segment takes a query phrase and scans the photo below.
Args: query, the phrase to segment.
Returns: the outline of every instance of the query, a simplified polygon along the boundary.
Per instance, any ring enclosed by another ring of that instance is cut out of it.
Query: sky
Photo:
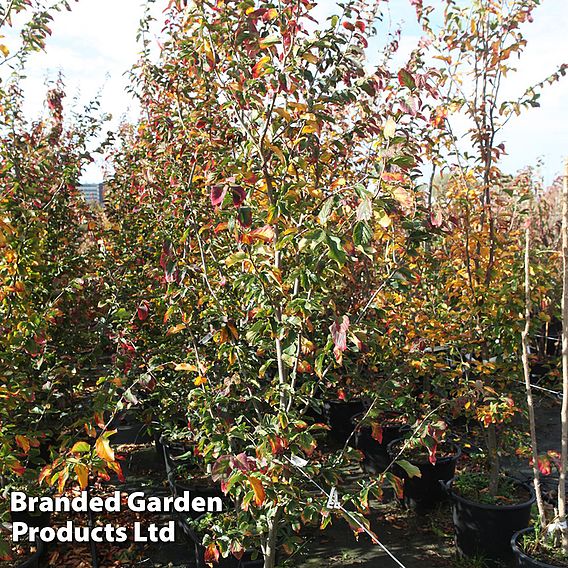
[[[86,103],[101,92],[101,110],[112,115],[112,121],[104,128],[113,129],[124,118],[135,121],[138,109],[127,91],[128,81],[127,72],[138,57],[140,47],[136,42],[136,33],[143,10],[143,0],[79,0],[70,12],[56,14],[46,52],[33,55],[29,62],[28,77],[25,83],[26,101],[25,109],[28,116],[38,116],[42,110],[46,81],[55,79],[61,70],[64,76],[68,98],[76,98],[80,104]],[[542,174],[546,183],[550,183],[560,172],[564,158],[568,157],[568,76],[563,81],[546,90],[541,97],[541,107],[530,110],[510,122],[502,136],[508,152],[502,163],[504,169],[511,173],[528,165],[536,165],[539,159],[543,160]],[[505,93],[512,96],[549,75],[560,64],[568,61],[568,0],[544,0],[535,13],[534,22],[523,29],[529,45],[518,65],[518,73],[508,76],[505,86]],[[409,0],[385,0],[387,23],[404,25],[399,59],[400,66],[421,36]],[[82,178],[82,183],[97,183],[103,180],[103,166],[100,161],[86,168]],[[334,0],[320,0],[313,14],[320,22],[337,10]],[[167,0],[156,0],[152,11],[159,21],[167,4]],[[380,38],[371,42],[368,52],[372,62],[380,43]],[[8,33],[5,42],[8,46],[13,39]],[[156,26],[153,36],[157,38],[160,26]]]

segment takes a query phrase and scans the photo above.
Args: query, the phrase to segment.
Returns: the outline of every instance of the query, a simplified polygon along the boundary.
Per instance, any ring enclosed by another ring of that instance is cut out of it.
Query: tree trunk
[[[525,327],[522,333],[522,359],[525,382],[531,444],[533,463],[533,481],[541,526],[546,526],[546,517],[540,483],[540,472],[538,466],[538,448],[536,434],[536,425],[532,391],[532,386],[530,380],[529,351],[529,339],[531,315],[530,276],[530,229],[528,226],[526,230],[525,251]]]
[[[278,506],[276,509],[274,514],[269,521],[269,527],[268,534],[264,551],[264,568],[274,568],[276,563],[277,536],[279,523],[282,515],[282,507]]]
[[[563,554],[568,555],[568,528],[566,528],[566,473],[568,461],[568,159],[565,165],[565,174],[563,182],[562,203],[562,242],[563,276],[562,315],[563,322],[562,329],[562,362],[563,394],[561,414],[562,433],[561,442],[561,459],[559,471],[558,500],[558,520],[561,525]]]
[[[498,449],[496,427],[492,422],[488,427],[486,431],[489,463],[490,470],[489,471],[489,491],[491,496],[496,496],[497,494],[499,484],[500,464]]]

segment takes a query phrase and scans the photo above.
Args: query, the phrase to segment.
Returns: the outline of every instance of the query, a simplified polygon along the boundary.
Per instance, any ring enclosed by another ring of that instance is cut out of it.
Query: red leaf
[[[234,186],[231,188],[232,192],[233,205],[238,208],[245,201],[246,197],[246,191],[240,186]]]
[[[137,310],[137,314],[140,321],[144,321],[147,319],[149,312],[149,307],[147,303],[148,302],[143,302],[138,306]]]
[[[382,444],[383,436],[383,429],[381,425],[377,423],[373,423],[372,426],[372,438],[376,440],[381,444]]]
[[[227,192],[227,187],[225,186],[215,185],[211,187],[210,196],[211,202],[214,207],[221,205]]]

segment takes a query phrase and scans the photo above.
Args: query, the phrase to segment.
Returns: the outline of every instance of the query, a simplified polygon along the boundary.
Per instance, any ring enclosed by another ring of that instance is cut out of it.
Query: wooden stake
[[[531,315],[530,276],[530,226],[527,225],[525,237],[525,327],[522,333],[522,359],[526,390],[527,405],[528,409],[531,444],[533,463],[533,481],[541,526],[545,526],[547,522],[540,483],[540,472],[538,466],[538,449],[536,433],[536,424],[531,382],[530,381],[529,350],[529,339]]]
[[[561,526],[563,554],[568,555],[568,529],[566,525],[566,473],[568,462],[568,159],[565,164],[562,197],[562,243],[563,277],[562,312],[562,362],[563,394],[561,414],[562,433],[561,438],[561,456],[558,491],[558,520]]]

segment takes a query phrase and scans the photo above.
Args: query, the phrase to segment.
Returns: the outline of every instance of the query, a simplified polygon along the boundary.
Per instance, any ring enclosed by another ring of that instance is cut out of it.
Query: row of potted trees
[[[3,213],[2,313],[10,328],[2,345],[2,391],[10,401],[2,415],[3,489],[10,490],[12,477],[30,476],[61,491],[72,481],[85,488],[97,477],[121,471],[111,446],[116,414],[130,406],[160,434],[171,490],[221,493],[229,505],[223,516],[182,519],[187,534],[196,541],[198,563],[272,567],[300,546],[302,525],[328,526],[337,516],[374,539],[367,515],[371,497],[381,498],[388,485],[402,501],[425,510],[447,493],[451,495],[459,552],[498,559],[510,554],[510,535],[528,524],[532,496],[524,487],[501,476],[500,459],[523,403],[519,339],[524,323],[522,224],[530,217],[552,222],[529,174],[508,179],[495,166],[503,150],[494,139],[501,126],[518,107],[499,105],[498,83],[509,58],[523,44],[518,28],[539,2],[522,1],[505,15],[490,2],[478,4],[469,16],[450,2],[441,34],[433,32],[430,8],[414,3],[427,36],[404,67],[393,72],[396,39],[384,49],[385,59],[370,71],[365,51],[380,16],[375,6],[354,2],[313,32],[309,2],[225,2],[222,6],[199,0],[190,4],[171,2],[160,57],[153,61],[147,42],[134,76],[144,116],[135,127],[124,127],[112,157],[115,170],[108,184],[106,211],[98,216],[81,205],[74,194],[87,140],[97,123],[85,118],[77,132],[64,130],[60,88],[49,92],[50,123],[15,131],[6,126],[20,124],[18,107],[5,106]],[[534,255],[529,338],[557,314],[559,282],[554,261]],[[424,189],[419,185],[423,155],[439,167],[450,164],[456,143],[449,119],[460,108],[474,120],[470,135],[478,159],[465,166],[461,155]],[[468,450],[468,471],[454,478],[460,443],[474,429],[484,460]],[[466,98],[454,80],[468,64],[479,72],[474,94]],[[48,409],[63,426],[44,454],[38,428],[45,428]],[[370,478],[345,490],[351,468],[362,460]],[[427,49],[443,51],[447,68],[427,68]],[[112,369],[89,374],[89,366],[113,350]],[[551,247],[533,225],[535,251]],[[500,36],[504,42],[498,51],[486,48]],[[68,331],[87,321],[83,336]],[[485,25],[464,26],[470,16]],[[36,408],[42,409],[37,421],[29,421]],[[532,94],[518,104],[530,107]]]

